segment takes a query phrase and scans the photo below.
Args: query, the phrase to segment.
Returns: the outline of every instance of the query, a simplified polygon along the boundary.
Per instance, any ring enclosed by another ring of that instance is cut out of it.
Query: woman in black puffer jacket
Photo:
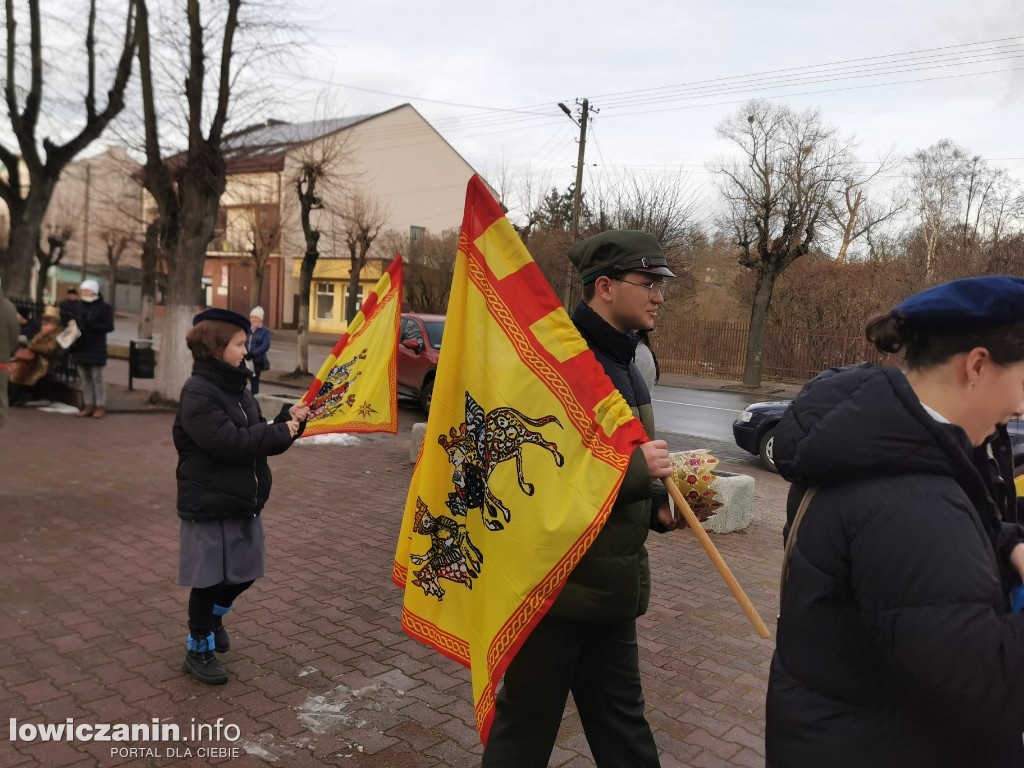
[[[788,561],[767,698],[766,758],[770,768],[1003,768],[1024,767],[1024,615],[1012,613],[1008,594],[1024,573],[1024,529],[1017,524],[1006,422],[1024,410],[1024,278],[986,277],[958,281],[917,294],[868,324],[867,335],[883,353],[906,350],[904,370],[866,365],[825,372],[807,384],[775,431],[774,456],[780,471],[790,482]],[[807,489],[814,489],[801,517],[797,514]]]
[[[197,315],[186,339],[195,359],[193,374],[183,387],[172,436],[179,457],[176,475],[178,483],[177,507],[180,524],[179,584],[192,587],[189,600],[189,633],[183,669],[201,682],[215,684],[227,682],[227,673],[213,652],[227,652],[230,643],[222,621],[237,596],[263,575],[264,539],[260,514],[270,494],[271,478],[267,457],[285,452],[302,430],[309,409],[303,405],[284,407],[272,424],[264,422],[257,402],[246,387],[251,373],[242,364],[249,325],[247,318],[227,310],[211,309]]]

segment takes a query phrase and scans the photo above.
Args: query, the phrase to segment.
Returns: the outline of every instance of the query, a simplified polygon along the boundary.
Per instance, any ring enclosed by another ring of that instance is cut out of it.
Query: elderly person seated
[[[57,342],[57,336],[61,331],[59,310],[55,307],[47,306],[41,319],[41,327],[28,344],[16,352],[10,370],[10,378],[15,404],[21,404],[30,399],[32,388],[50,371],[54,369],[63,350]]]

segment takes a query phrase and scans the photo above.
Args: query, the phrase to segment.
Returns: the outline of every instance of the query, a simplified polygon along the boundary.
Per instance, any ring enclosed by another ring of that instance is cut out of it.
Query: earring
[[[976,384],[976,380],[973,379],[969,381],[969,387],[968,385],[969,390],[974,388]]]

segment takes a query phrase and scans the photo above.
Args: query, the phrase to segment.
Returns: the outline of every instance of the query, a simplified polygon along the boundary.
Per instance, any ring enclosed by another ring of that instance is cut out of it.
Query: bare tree
[[[406,247],[403,271],[404,298],[412,312],[442,314],[446,311],[454,270],[459,234],[458,229],[450,229],[437,234],[426,232]]]
[[[255,304],[262,302],[264,281],[271,254],[279,251],[281,240],[281,224],[278,206],[261,205],[247,209],[245,215],[248,226],[249,252],[253,260],[254,274],[252,297]]]
[[[44,68],[40,0],[28,0],[30,77],[27,89],[18,86],[18,56],[17,21],[14,0],[6,0],[6,67],[4,91],[10,127],[18,146],[17,150],[0,142],[0,161],[7,169],[7,177],[0,177],[0,198],[6,203],[10,213],[9,247],[0,253],[8,289],[14,293],[28,293],[34,259],[38,251],[42,224],[56,183],[63,169],[83,150],[98,137],[123,107],[125,89],[130,76],[135,49],[135,3],[131,0],[126,5],[125,29],[105,108],[97,108],[96,0],[90,0],[85,41],[87,87],[84,98],[85,121],[78,133],[61,145],[49,137],[42,138],[40,151],[37,134],[44,103]]]
[[[314,212],[326,211],[325,197],[332,200],[342,196],[345,188],[352,178],[352,172],[346,168],[351,153],[348,134],[334,132],[299,147],[295,156],[297,162],[290,178],[299,202],[298,214],[304,252],[299,273],[296,364],[293,376],[309,374],[309,352],[310,302],[313,277],[320,253],[321,227],[320,214],[315,214],[318,221],[314,221]]]
[[[603,180],[597,184],[594,204],[598,212],[587,234],[609,229],[640,230],[654,235],[658,240],[671,267],[678,277],[673,286],[673,297],[689,294],[695,287],[688,255],[702,233],[700,218],[703,203],[686,175],[671,176],[647,174],[622,175],[609,183]]]
[[[816,109],[798,113],[786,106],[757,99],[745,105],[717,127],[718,135],[732,142],[739,151],[739,158],[711,166],[719,174],[721,191],[726,203],[725,223],[740,250],[739,263],[754,271],[755,281],[742,383],[748,387],[759,387],[766,325],[776,279],[798,258],[808,253],[819,237],[838,184],[851,173],[851,140],[842,138],[836,128],[825,124]]]
[[[917,212],[925,244],[925,280],[931,282],[936,278],[936,257],[942,233],[959,214],[960,203],[959,196],[968,160],[966,151],[948,139],[944,139],[928,148],[918,151],[908,160],[910,195]]]
[[[370,248],[389,218],[389,212],[380,202],[360,192],[349,193],[342,209],[339,213],[344,223],[345,233],[345,241],[350,257],[349,283],[345,309],[346,322],[350,323],[358,311],[360,278],[367,261]]]
[[[50,269],[60,265],[66,251],[66,246],[73,236],[73,229],[69,223],[61,226],[51,224],[46,239],[46,248],[44,249],[41,244],[37,243],[36,258],[39,264],[39,268],[36,278],[35,295],[37,305],[41,303],[45,292]]]
[[[105,255],[110,271],[110,284],[111,288],[109,302],[112,311],[116,311],[116,289],[119,266],[125,253],[134,241],[132,235],[119,230],[107,229],[104,234],[106,245]]]
[[[201,281],[206,252],[216,224],[220,197],[227,185],[223,141],[232,89],[232,56],[242,0],[227,0],[227,10],[219,41],[219,58],[213,115],[204,134],[204,106],[210,97],[206,90],[208,33],[213,30],[202,21],[199,0],[186,0],[188,31],[188,71],[184,81],[187,106],[187,150],[177,158],[174,169],[164,160],[159,134],[152,61],[152,41],[147,0],[135,0],[138,11],[138,46],[146,142],[146,161],[143,184],[156,202],[161,225],[158,230],[168,265],[168,304],[153,400],[175,400],[190,371],[190,355],[183,340],[200,299]]]
[[[891,153],[882,158],[873,172],[865,174],[851,165],[852,172],[842,179],[836,198],[829,200],[827,206],[833,225],[841,236],[836,260],[840,265],[846,262],[851,245],[859,239],[868,237],[882,225],[890,221],[905,209],[908,204],[905,199],[893,198],[883,205],[870,202],[871,193],[869,189],[872,183],[892,170],[896,164]]]

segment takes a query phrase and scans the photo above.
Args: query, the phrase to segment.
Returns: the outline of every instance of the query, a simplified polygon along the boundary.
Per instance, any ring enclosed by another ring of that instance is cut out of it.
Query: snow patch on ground
[[[307,437],[302,437],[295,441],[295,445],[339,445],[346,446],[358,444],[360,442],[360,438],[353,435],[338,433],[329,433],[325,434],[314,435]]]

